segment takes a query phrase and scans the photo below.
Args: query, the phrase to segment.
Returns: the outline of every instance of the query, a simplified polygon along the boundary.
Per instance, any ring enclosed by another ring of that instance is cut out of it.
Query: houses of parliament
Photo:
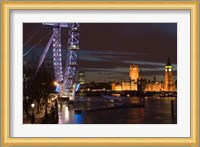
[[[141,69],[139,72],[139,68],[138,65],[131,64],[130,66],[129,73],[130,82],[113,83],[112,84],[112,90],[115,91],[124,91],[128,90],[145,91],[164,91],[173,92],[177,90],[175,82],[173,80],[173,76],[172,71],[173,73],[173,68],[170,62],[170,59],[168,58],[167,62],[164,69],[165,69],[165,77],[164,82],[156,80],[155,75],[153,81],[150,81],[152,82],[146,80],[142,71]]]

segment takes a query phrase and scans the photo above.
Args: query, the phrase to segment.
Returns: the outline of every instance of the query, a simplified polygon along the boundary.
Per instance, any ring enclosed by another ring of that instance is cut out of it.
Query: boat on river
[[[117,102],[121,102],[125,99],[127,98],[125,97],[118,97],[114,96],[102,95],[102,97],[106,99],[110,102],[113,103]]]

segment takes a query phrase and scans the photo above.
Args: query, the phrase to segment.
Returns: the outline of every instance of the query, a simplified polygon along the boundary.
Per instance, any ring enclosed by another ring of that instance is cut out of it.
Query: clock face
[[[169,68],[170,73],[171,72],[171,68]]]
[[[167,71],[167,69],[164,70]]]

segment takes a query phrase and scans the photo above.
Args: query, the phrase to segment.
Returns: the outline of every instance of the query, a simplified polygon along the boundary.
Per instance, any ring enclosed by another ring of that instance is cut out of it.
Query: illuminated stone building
[[[112,83],[112,90],[115,91],[124,91],[137,90],[137,83],[129,82],[122,82],[118,83]]]
[[[154,79],[152,82],[148,82],[146,85],[145,91],[176,91],[176,86],[174,82],[173,81],[172,68],[173,70],[171,63],[170,64],[170,60],[169,57],[165,66],[165,80],[164,84],[163,82],[156,81],[155,76]]]
[[[112,83],[112,86],[111,87],[113,91],[121,91],[122,89],[122,84],[120,83]]]
[[[137,82],[137,80],[139,76],[139,72],[138,68],[139,70],[138,65],[131,64],[130,66],[129,73],[130,80],[133,82]]]
[[[126,90],[130,90],[130,82],[122,82],[121,85],[121,90],[126,91]]]
[[[129,75],[130,81],[128,82],[122,81],[124,82],[118,83],[112,83],[112,90],[121,91],[136,90],[137,90],[137,82],[139,75],[139,70],[138,65],[131,64],[129,70]]]
[[[175,91],[176,89],[175,83],[173,81],[173,77],[172,73],[173,69],[171,63],[170,64],[170,60],[168,57],[167,63],[165,67],[165,77],[164,90],[167,91]]]
[[[144,75],[141,69],[139,73],[139,69],[138,65],[131,64],[130,67],[129,72],[130,82],[112,83],[112,90],[115,91],[120,91],[137,90],[141,92],[144,91],[150,91],[148,92],[154,91],[158,92],[159,91],[176,91],[176,86],[174,82],[173,81],[172,70],[172,66],[170,62],[169,57],[166,65],[165,68],[165,82],[159,81],[156,80],[155,75],[153,81],[147,81],[144,77]]]
[[[139,75],[139,70],[138,65],[132,64],[131,63],[129,70],[129,74],[130,82],[128,82],[125,84],[124,85],[128,86],[128,84],[130,88],[128,89],[131,90],[137,90],[137,82]]]
[[[150,81],[146,83],[145,88],[144,92],[145,91],[154,91],[158,92],[159,91],[163,91],[164,90],[164,86],[163,82],[160,82],[156,80],[155,76],[154,75],[154,80],[150,82]]]

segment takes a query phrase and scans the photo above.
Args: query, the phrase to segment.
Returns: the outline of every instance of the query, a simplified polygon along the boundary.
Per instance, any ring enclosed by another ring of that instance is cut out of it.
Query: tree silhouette
[[[47,114],[48,98],[50,93],[54,92],[54,88],[55,88],[53,84],[54,78],[53,73],[47,69],[43,67],[43,69],[42,67],[36,75],[35,73],[35,69],[33,65],[32,68],[24,66],[23,69],[24,70],[23,75],[24,73],[23,90],[23,106],[24,110],[26,113],[27,117],[29,117],[29,108],[32,102],[36,101],[38,105],[37,109],[37,113],[40,113],[40,104],[42,97],[46,101],[46,105],[45,114]]]

